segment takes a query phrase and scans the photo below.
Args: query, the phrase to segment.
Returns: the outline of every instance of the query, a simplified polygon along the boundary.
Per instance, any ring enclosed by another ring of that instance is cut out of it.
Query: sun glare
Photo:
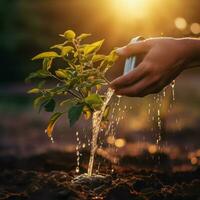
[[[145,16],[150,2],[152,1],[150,0],[114,0],[110,2],[112,2],[112,5],[115,10],[119,16],[129,18],[129,19],[134,17],[135,18],[141,18]]]

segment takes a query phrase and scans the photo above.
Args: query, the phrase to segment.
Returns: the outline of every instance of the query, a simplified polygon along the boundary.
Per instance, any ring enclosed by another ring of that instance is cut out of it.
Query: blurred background
[[[25,93],[32,85],[23,83],[25,78],[30,72],[40,67],[37,63],[31,62],[31,58],[54,44],[62,42],[58,35],[66,30],[71,29],[78,33],[92,33],[91,42],[105,37],[105,43],[101,53],[107,53],[115,47],[122,46],[129,42],[131,38],[140,35],[146,37],[168,36],[177,37],[200,37],[200,0],[89,0],[45,0],[41,1],[13,0],[0,0],[0,58],[1,62],[0,87],[0,154],[4,155],[11,154],[21,156],[43,152],[49,149],[56,149],[67,151],[74,151],[76,144],[75,131],[82,130],[80,134],[83,139],[89,137],[91,130],[86,126],[83,120],[70,130],[65,118],[55,128],[55,144],[51,144],[44,132],[49,115],[45,113],[38,114],[32,107],[33,98]],[[142,99],[134,98],[121,98],[121,108],[115,116],[122,116],[125,105],[127,107],[123,118],[116,129],[116,138],[106,138],[106,142],[117,147],[118,151],[117,155],[123,157],[124,155],[137,156],[156,154],[160,149],[155,145],[159,134],[163,134],[162,153],[175,161],[179,160],[185,170],[200,165],[200,89],[199,85],[200,75],[200,69],[197,68],[183,72],[176,81],[175,90],[175,100],[173,100],[171,87],[167,88],[167,95],[161,100],[162,108],[162,131],[157,126],[157,115],[158,106],[157,97],[151,96]],[[107,74],[110,80],[121,74],[122,65],[117,65]],[[101,155],[105,156],[105,151],[98,151]],[[174,170],[178,169],[175,165]],[[117,101],[116,97],[113,101]]]

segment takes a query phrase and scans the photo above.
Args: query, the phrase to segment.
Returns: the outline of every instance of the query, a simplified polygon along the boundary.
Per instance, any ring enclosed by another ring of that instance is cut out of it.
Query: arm
[[[120,56],[129,57],[133,55],[145,54],[145,55],[142,61],[134,70],[130,72],[126,75],[121,76],[111,82],[111,86],[117,94],[129,96],[143,96],[147,95],[151,93],[156,93],[160,91],[180,74],[181,72],[189,67],[194,67],[197,65],[191,63],[200,62],[200,39],[184,38],[180,39],[170,38],[154,38],[138,42],[134,44],[128,44],[128,45],[117,49],[116,51]]]

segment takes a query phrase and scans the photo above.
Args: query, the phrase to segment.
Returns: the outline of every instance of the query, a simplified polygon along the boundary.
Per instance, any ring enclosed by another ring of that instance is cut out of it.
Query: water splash
[[[97,141],[98,139],[98,135],[100,131],[100,127],[103,116],[103,114],[105,110],[107,105],[114,93],[114,90],[110,88],[109,87],[106,93],[104,102],[100,111],[96,111],[93,115],[92,124],[92,134],[91,149],[89,162],[88,169],[88,175],[91,176],[92,174],[93,169],[94,161],[95,154],[98,147]]]
[[[103,131],[101,128],[101,123],[104,111],[114,92],[113,90],[109,88],[106,93],[104,102],[102,107],[100,111],[96,111],[93,115],[92,122],[92,139],[88,141],[88,146],[91,146],[90,158],[89,160],[88,171],[87,176],[91,177],[93,173],[93,169],[95,154],[98,148],[98,138],[99,133]],[[148,103],[148,115],[151,117],[152,123],[156,125],[155,129],[157,133],[156,144],[157,144],[159,149],[161,148],[160,144],[162,139],[161,135],[162,129],[162,119],[161,115],[162,107],[162,101],[167,97],[166,93],[167,93],[166,87],[161,94],[154,95],[153,100],[155,104]],[[108,127],[104,134],[106,137],[113,136],[114,140],[115,140],[116,129],[120,121],[124,119],[125,111],[127,108],[126,104],[123,109],[119,107],[121,100],[121,96],[117,96],[117,100],[114,105],[111,112],[111,116],[109,122]],[[175,81],[171,84],[172,93],[172,97],[173,103],[175,100]],[[109,144],[110,145],[112,145],[113,149],[114,147],[117,154],[117,149],[114,144]],[[97,173],[99,172],[100,164],[98,166]],[[133,108],[131,105],[129,108],[131,111]],[[77,160],[77,167],[79,163],[78,161],[80,160]],[[82,147],[85,148],[85,145]],[[152,128],[153,132],[154,128]],[[115,114],[118,113],[119,115]],[[78,169],[77,170],[79,173]],[[113,168],[112,171],[114,170]]]

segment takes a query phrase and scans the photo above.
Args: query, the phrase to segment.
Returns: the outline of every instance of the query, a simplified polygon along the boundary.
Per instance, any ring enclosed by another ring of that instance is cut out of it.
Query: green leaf
[[[110,111],[110,107],[111,106],[107,105],[104,111],[103,115],[103,119],[106,120],[108,117]]]
[[[69,88],[71,89],[76,87],[76,86],[79,82],[79,78],[77,77],[73,78],[69,81]]]
[[[66,70],[60,69],[55,71],[56,76],[60,77],[58,78],[63,78],[63,79],[67,78],[69,74],[68,74]]]
[[[111,51],[109,55],[106,56],[104,60],[103,60],[98,68],[104,75],[108,69],[112,67],[113,64],[117,61],[118,57],[118,56],[114,50],[112,51]]]
[[[52,49],[57,49],[62,50],[63,46],[63,44],[59,44],[55,45],[49,48]]]
[[[48,71],[51,67],[53,59],[54,58],[44,58],[43,63],[43,69],[44,71]]]
[[[94,93],[90,95],[84,99],[86,103],[92,106],[94,104],[102,104],[103,101],[99,94],[96,94]]]
[[[93,86],[96,85],[106,85],[107,84],[104,79],[95,79],[93,83],[92,82]]]
[[[37,109],[39,106],[39,112],[40,112],[44,104],[48,101],[49,101],[50,97],[46,96],[40,96],[36,98],[33,103],[35,109]]]
[[[55,108],[56,104],[55,100],[53,99],[51,99],[47,101],[44,106],[46,112],[53,112]]]
[[[92,111],[91,110],[88,106],[84,106],[83,111],[84,115],[86,120],[90,119],[92,115]]]
[[[31,94],[36,94],[40,93],[40,89],[38,88],[34,88],[30,90],[26,93]]]
[[[71,46],[66,46],[64,47],[63,47],[61,51],[61,54],[64,58],[64,56],[69,55],[67,54],[73,50],[75,49]]]
[[[118,58],[119,57],[115,50],[113,50],[113,52],[112,50],[108,56],[106,56],[106,60],[110,63],[111,61],[111,64],[115,62],[116,62],[116,61]]]
[[[101,47],[104,41],[105,40],[100,40],[100,41],[90,44],[86,45],[84,48],[84,54],[87,55],[93,52],[97,52]]]
[[[77,40],[81,41],[85,39],[90,36],[92,35],[90,34],[85,33],[81,34],[81,35],[77,37]]]
[[[85,87],[89,89],[93,87],[93,86],[100,85],[106,85],[106,84],[105,80],[101,79],[94,79],[94,81],[89,82],[88,80],[81,83],[81,88],[84,88]]]
[[[38,71],[31,73],[26,79],[26,81],[28,81],[35,78],[46,78],[50,76],[50,73],[46,71],[42,70],[38,70]]]
[[[69,40],[71,40],[75,38],[76,36],[75,32],[73,30],[69,30],[64,33],[64,37]]]
[[[74,54],[74,58],[78,57],[79,54],[77,50]]]
[[[51,58],[60,57],[56,52],[50,51],[48,52],[44,52],[39,54],[32,58],[32,60],[35,60],[47,58]]]
[[[51,89],[50,88],[50,93],[54,93],[51,95],[57,95],[62,94],[66,92],[67,92],[69,86],[67,85],[63,85],[61,86],[57,86]]]
[[[39,82],[37,87],[39,88],[37,89],[42,89],[44,86],[46,82],[44,79],[43,81],[41,81]]]
[[[33,105],[34,103],[34,108],[39,108],[39,111],[40,113],[43,107],[45,108],[45,111],[49,112],[53,112],[55,108],[56,104],[54,100],[49,96],[41,96],[39,97],[38,97],[35,99]]]
[[[64,113],[58,112],[56,113],[54,113],[51,117],[48,123],[47,129],[45,131],[48,135],[50,138],[52,135],[52,133],[55,125],[57,121]]]
[[[92,57],[92,62],[97,62],[103,60],[104,60],[105,56],[106,55],[104,55],[97,54]]]
[[[78,100],[77,98],[71,98],[73,99],[68,99],[61,102],[60,105],[61,106],[65,106],[63,105],[67,106],[71,106],[77,104]]]
[[[70,127],[72,127],[76,122],[77,121],[78,121],[82,113],[84,105],[80,104],[76,104],[78,105],[74,105],[69,109],[68,114],[68,118],[70,123]]]

